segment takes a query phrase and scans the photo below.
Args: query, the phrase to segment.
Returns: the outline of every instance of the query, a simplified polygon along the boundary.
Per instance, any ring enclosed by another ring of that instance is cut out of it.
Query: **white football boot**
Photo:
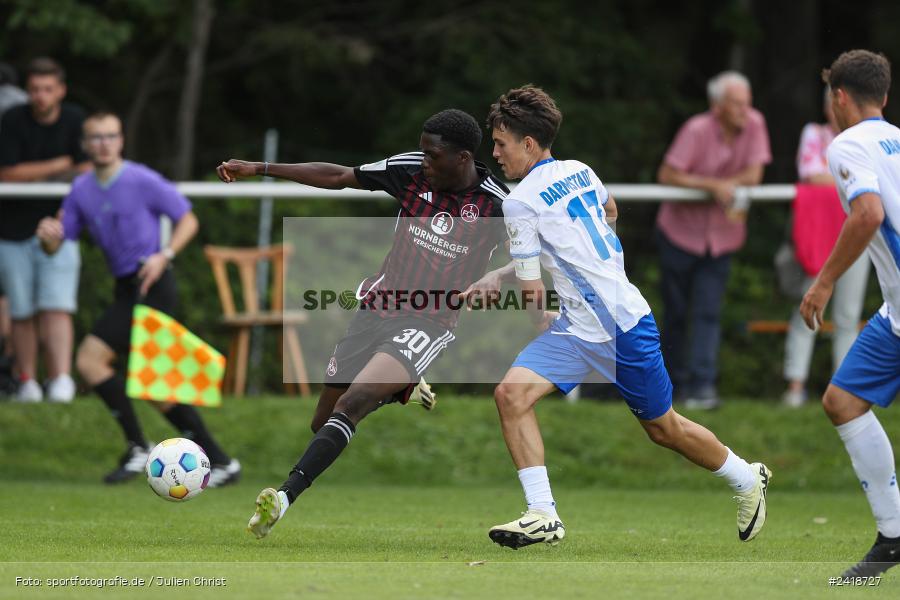
[[[216,488],[235,483],[240,479],[242,469],[241,465],[237,459],[232,458],[229,463],[220,465],[212,464],[210,472],[210,478],[207,485],[208,488]]]
[[[436,403],[436,395],[432,390],[430,384],[422,377],[414,389],[410,396],[409,401],[421,404],[424,409],[429,411],[433,409]]]
[[[280,519],[282,512],[281,499],[277,491],[273,488],[265,488],[259,494],[256,500],[256,509],[254,514],[250,519],[247,527],[248,531],[254,534],[258,540],[268,535],[272,528]]]
[[[103,477],[103,481],[108,484],[118,484],[129,480],[140,474],[144,474],[149,455],[154,445],[151,441],[146,448],[130,442],[124,454],[120,458],[118,467]]]
[[[757,483],[750,491],[734,496],[738,503],[737,522],[739,539],[746,542],[752,540],[761,530],[765,523],[767,515],[767,507],[766,498],[767,488],[772,475],[771,471],[762,463],[752,463],[750,467],[756,471]]]
[[[515,549],[538,543],[547,543],[554,546],[565,537],[565,528],[563,524],[558,518],[538,509],[530,509],[519,518],[508,523],[492,527],[489,531],[489,538],[497,544]]]

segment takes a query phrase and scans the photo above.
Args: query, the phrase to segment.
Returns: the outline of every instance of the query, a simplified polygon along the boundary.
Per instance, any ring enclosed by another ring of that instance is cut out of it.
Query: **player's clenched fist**
[[[257,175],[257,171],[258,163],[251,162],[234,159],[231,159],[226,162],[222,162],[216,169],[219,178],[224,182],[229,183],[241,178],[251,177]]]

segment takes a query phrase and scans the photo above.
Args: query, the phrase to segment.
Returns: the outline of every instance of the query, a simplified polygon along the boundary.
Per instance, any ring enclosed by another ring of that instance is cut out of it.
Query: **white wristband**
[[[175,257],[175,252],[171,247],[167,247],[163,249],[162,248],[161,253],[167,260],[171,262]]]

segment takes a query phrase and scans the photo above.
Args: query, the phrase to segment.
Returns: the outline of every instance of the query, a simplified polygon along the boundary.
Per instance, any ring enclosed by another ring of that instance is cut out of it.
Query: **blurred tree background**
[[[587,161],[606,182],[652,183],[660,161],[677,128],[688,116],[706,109],[705,82],[727,67],[744,71],[753,82],[754,102],[768,120],[774,158],[766,173],[766,182],[791,182],[795,180],[794,154],[802,125],[821,118],[821,72],[840,52],[857,46],[881,51],[900,65],[900,40],[895,33],[900,14],[897,0],[822,1],[714,0],[667,2],[656,0],[540,1],[460,0],[349,0],[335,3],[288,0],[0,0],[0,59],[22,70],[30,59],[44,54],[58,59],[68,70],[69,100],[89,109],[109,108],[125,116],[127,157],[154,167],[174,179],[212,179],[215,164],[228,157],[260,158],[264,131],[275,127],[280,133],[279,159],[288,162],[315,160],[357,164],[415,148],[423,119],[443,108],[457,107],[483,119],[491,102],[505,90],[531,81],[555,96],[566,117],[553,154]],[[734,260],[724,324],[721,392],[774,398],[782,389],[783,338],[745,334],[745,322],[759,318],[787,319],[792,304],[776,293],[771,258],[784,237],[788,206],[776,203],[751,210],[749,242]],[[185,322],[223,348],[226,342],[215,321],[220,311],[210,273],[200,250],[202,244],[255,245],[259,210],[255,200],[199,200],[195,204],[202,226],[200,238],[178,261]],[[623,204],[619,226],[630,275],[659,313],[662,309],[657,292],[658,269],[652,233],[656,204]],[[78,329],[83,334],[109,296],[111,285],[97,250],[85,243]],[[275,217],[300,215],[391,215],[393,205],[278,201]],[[830,373],[830,353],[821,347],[813,365],[813,388],[822,389]],[[873,275],[866,311],[879,305]],[[478,157],[493,168],[489,143],[484,143]],[[897,102],[891,102],[886,112],[889,121],[900,113]],[[266,371],[275,374],[280,363],[272,353]],[[361,275],[348,269],[349,282]]]

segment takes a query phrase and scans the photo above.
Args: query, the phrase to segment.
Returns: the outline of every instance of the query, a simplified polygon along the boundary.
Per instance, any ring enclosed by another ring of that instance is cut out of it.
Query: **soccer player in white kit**
[[[831,90],[833,110],[841,132],[827,149],[828,164],[848,216],[834,247],[816,280],[804,297],[800,310],[808,326],[813,329],[820,323],[835,282],[867,248],[876,271],[884,302],[876,314],[871,317],[835,374],[823,397],[823,406],[845,446],[873,513],[877,527],[876,541],[867,555],[844,573],[843,577],[874,577],[900,562],[900,502],[892,447],[884,430],[871,409],[873,404],[888,407],[900,390],[900,129],[886,122],[882,115],[890,85],[890,64],[884,56],[863,50],[854,50],[841,54],[822,75]]]
[[[526,86],[508,91],[492,107],[486,123],[493,133],[494,155],[508,179],[522,179],[503,206],[513,263],[489,274],[466,292],[476,294],[497,291],[500,280],[516,278],[525,298],[545,298],[540,267],[550,272],[563,311],[559,316],[535,302],[528,304],[530,318],[542,333],[521,352],[496,389],[495,396],[505,441],[518,471],[528,509],[522,517],[490,529],[489,536],[495,543],[514,548],[542,542],[555,544],[565,536],[565,528],[558,515],[548,479],[542,439],[533,408],[537,401],[556,388],[567,394],[593,370],[615,384],[651,439],[724,478],[738,495],[738,538],[747,542],[758,534],[766,520],[766,492],[771,473],[763,463],[749,464],[723,445],[710,431],[676,413],[672,407],[672,385],[661,358],[658,330],[647,302],[625,276],[621,244],[609,224],[617,216],[616,203],[591,168],[576,160],[555,160],[549,151],[563,119],[552,98],[539,88]]]

